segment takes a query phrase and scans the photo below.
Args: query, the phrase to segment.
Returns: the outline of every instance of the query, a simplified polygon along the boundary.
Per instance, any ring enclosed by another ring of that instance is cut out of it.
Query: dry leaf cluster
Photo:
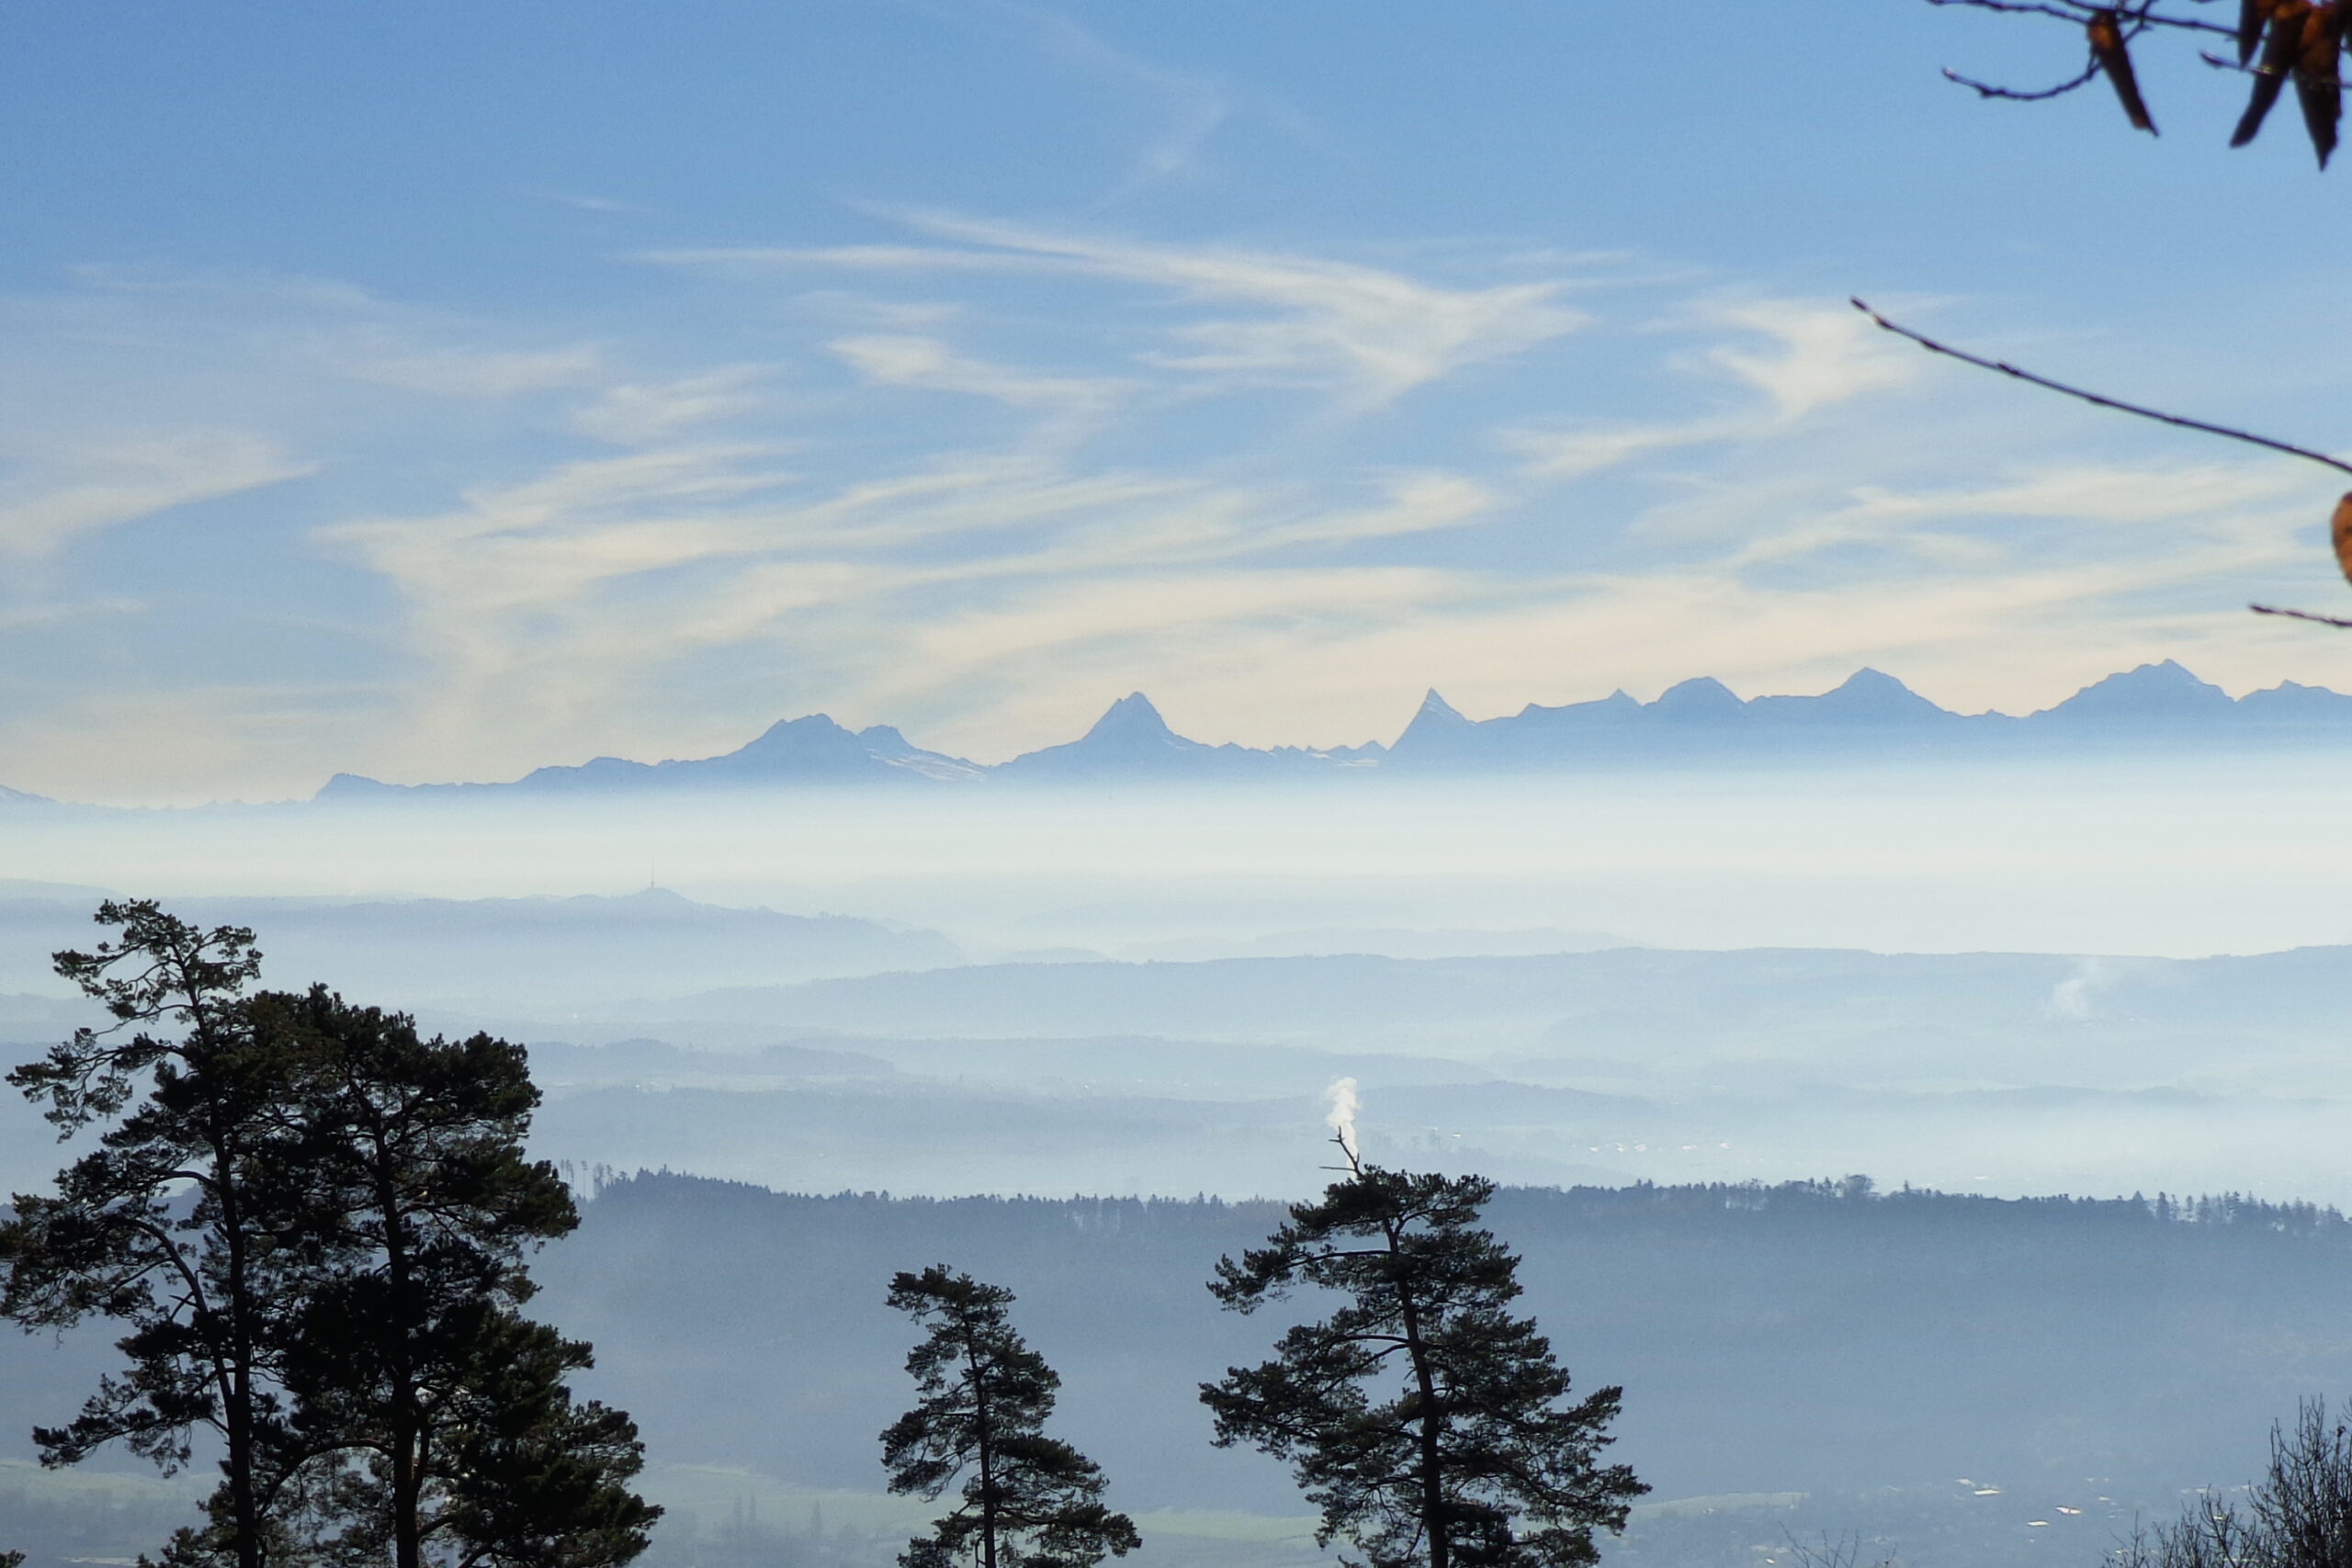
[[[2251,77],[2249,99],[2230,140],[2233,148],[2253,141],[2288,85],[2293,84],[2307,133],[2323,169],[2336,148],[2342,114],[2344,54],[2352,0],[2242,0],[2233,28],[2181,7],[2177,0],[2143,0],[2114,6],[2093,5],[2082,0],[1928,0],[1933,4],[2056,18],[2081,28],[2089,57],[2078,74],[2050,88],[2021,91],[1977,80],[1947,69],[1944,75],[1986,96],[2033,101],[2058,96],[2106,76],[2132,127],[2155,134],[2157,128],[2139,85],[2132,52],[2134,43],[2151,33],[2204,34],[2227,42],[2233,56],[2200,51],[2200,58],[2214,68]]]

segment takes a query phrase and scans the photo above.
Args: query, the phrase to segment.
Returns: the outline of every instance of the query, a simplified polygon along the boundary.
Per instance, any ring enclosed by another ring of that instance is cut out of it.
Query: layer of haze
[[[943,789],[894,796],[804,792],[592,804],[490,801],[412,808],[271,807],[90,815],[33,808],[0,815],[0,861],[19,879],[169,893],[471,897],[616,893],[654,884],[713,902],[877,917],[944,931],[981,954],[1066,946],[1115,954],[1140,942],[1196,938],[1243,944],[1278,931],[1325,927],[1563,929],[1665,947],[1831,946],[1887,952],[1990,950],[2176,955],[2256,952],[2352,939],[2341,890],[2352,856],[2340,827],[2342,764],[2324,757],[2171,758],[2093,765],[1588,775],[1537,781],[1344,782],[1307,788],[1078,793]]]
[[[320,980],[454,1031],[487,1027],[535,1043],[550,1089],[542,1147],[582,1167],[668,1168],[804,1190],[1296,1194],[1318,1179],[1326,1087],[1346,1076],[1363,1084],[1365,1145],[1376,1156],[1542,1183],[1788,1179],[1849,1172],[1977,1192],[2251,1190],[2275,1197],[2352,1201],[2340,1157],[2351,1066],[2338,1025],[2352,983],[2338,779],[2324,757],[2219,761],[1619,775],[1432,784],[1351,777],[1310,788],[1066,793],[978,786],[874,795],[684,795],[604,806],[492,801],[114,814],[22,807],[0,818],[0,852],[25,878],[0,972],[0,1038],[37,1043],[69,1017],[41,955],[84,936],[96,888],[167,896],[198,918],[255,924],[281,987]]]

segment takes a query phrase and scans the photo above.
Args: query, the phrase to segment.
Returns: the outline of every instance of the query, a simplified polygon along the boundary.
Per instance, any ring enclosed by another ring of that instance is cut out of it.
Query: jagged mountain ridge
[[[1377,742],[1325,750],[1284,746],[1263,750],[1229,743],[1212,745],[1176,735],[1144,694],[1136,693],[1117,701],[1080,740],[1025,753],[989,771],[998,776],[1014,779],[1101,779],[1141,773],[1158,776],[1272,776],[1375,762],[1385,750]]]
[[[546,766],[511,783],[396,785],[349,773],[336,773],[319,793],[320,798],[348,798],[379,795],[439,795],[492,790],[537,793],[615,793],[680,786],[752,786],[778,783],[958,781],[978,778],[983,771],[977,764],[913,746],[895,727],[876,726],[853,733],[822,714],[779,722],[737,750],[706,759],[670,760],[650,764],[610,756],[597,757],[583,764]]]
[[[1600,699],[1471,720],[1432,689],[1396,742],[1328,748],[1201,743],[1174,732],[1141,692],[1118,699],[1080,739],[988,765],[915,746],[892,726],[851,731],[821,714],[778,723],[744,747],[718,756],[647,763],[604,756],[578,765],[543,767],[507,784],[390,784],[345,773],[329,781],[319,798],[339,800],[489,792],[595,794],[712,786],[1267,780],[1368,772],[1433,773],[1536,771],[1623,763],[1785,759],[2113,751],[2221,743],[2262,747],[2352,746],[2352,696],[2290,681],[2235,699],[2169,659],[2107,677],[2051,707],[2023,716],[1954,713],[1915,693],[1894,677],[1866,668],[1821,694],[1739,696],[1710,676],[1682,682],[1645,704],[1621,691]]]
[[[2290,682],[2235,699],[2169,660],[2107,677],[2049,708],[2020,716],[1994,712],[1964,715],[1942,708],[1887,674],[1867,668],[1817,696],[1767,695],[1743,700],[1712,677],[1685,681],[1643,705],[1621,691],[1596,701],[1550,707],[1531,704],[1515,715],[1471,721],[1433,691],[1388,752],[1394,769],[1525,768],[1597,761],[1820,753],[1842,757],[1945,753],[2117,750],[2231,739],[2272,745],[2352,744],[2352,696]]]

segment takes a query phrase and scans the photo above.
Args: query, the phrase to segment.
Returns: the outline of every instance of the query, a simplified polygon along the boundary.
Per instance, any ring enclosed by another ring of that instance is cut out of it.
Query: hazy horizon
[[[2097,762],[1593,772],[1570,776],[1250,786],[888,793],[801,789],[593,801],[503,798],[119,813],[0,810],[0,862],[14,877],[138,894],[460,897],[613,894],[657,885],[716,903],[864,915],[945,930],[989,949],[1083,945],[1087,924],[1056,910],[1123,899],[1138,907],[1124,942],[1212,936],[1245,942],[1279,931],[1335,925],[1505,931],[1551,927],[1664,946],[1848,946],[1880,951],[2003,950],[2180,956],[2269,951],[2352,939],[2330,880],[2352,872],[2352,849],[2334,830],[2340,764],[2325,753],[2236,758],[2128,757]]]
[[[89,937],[87,888],[153,897],[259,927],[271,985],[325,981],[443,1028],[589,1045],[649,1039],[716,1057],[568,1057],[543,1122],[549,1153],[822,1190],[1296,1194],[1322,1160],[1320,1092],[1342,1075],[1365,1080],[1369,1145],[1386,1156],[1541,1184],[1868,1175],[1973,1192],[2231,1190],[2352,1204],[2352,1179],[2335,1156],[2352,1115],[2332,999],[2352,991],[2352,915],[2338,896],[2352,870],[2330,758],[2123,760],[2098,765],[1754,769],[1258,788],[691,794],[612,803],[499,797],[132,814],[0,813],[0,852],[17,874],[0,1002],[59,1022],[45,953]],[[787,1044],[855,1058],[848,1068],[742,1066],[740,1054]],[[2256,955],[2310,952],[2274,974]]]

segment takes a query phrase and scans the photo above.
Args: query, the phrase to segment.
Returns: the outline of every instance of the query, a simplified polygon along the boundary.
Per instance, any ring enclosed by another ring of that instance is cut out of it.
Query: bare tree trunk
[[[1418,1438],[1423,1526],[1429,1548],[1429,1568],[1450,1568],[1451,1542],[1447,1527],[1441,1446],[1443,1421],[1434,1375],[1421,1331],[1417,1303],[1400,1277],[1397,1286],[1401,1322],[1420,1401]],[[1394,1224],[1383,1225],[1388,1249],[1392,1257],[1401,1253],[1401,1239]]]
[[[975,1403],[975,1425],[981,1490],[983,1568],[997,1568],[998,1553],[997,1530],[997,1498],[993,1470],[992,1432],[985,1385],[976,1355],[967,1342],[967,1365]]]
[[[227,1266],[227,1346],[216,1348],[225,1383],[222,1427],[226,1449],[225,1470],[238,1568],[262,1568],[266,1557],[255,1470],[254,1360],[258,1337],[249,1274],[250,1261],[238,1184],[239,1141],[216,1120],[213,1123],[212,1199],[219,1206]],[[207,1027],[207,1021],[199,1014],[198,1028]]]

